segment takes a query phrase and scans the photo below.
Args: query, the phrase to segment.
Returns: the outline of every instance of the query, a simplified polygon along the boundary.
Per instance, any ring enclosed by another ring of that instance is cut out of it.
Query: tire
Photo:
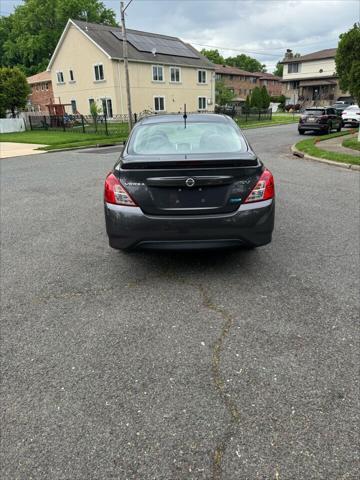
[[[342,123],[340,121],[338,128],[337,127],[337,132],[341,132],[342,127]]]
[[[329,122],[328,127],[325,133],[326,134],[331,134],[332,128],[332,126]]]
[[[300,130],[299,128],[298,132],[300,135],[304,135],[305,133],[305,131],[304,130]]]

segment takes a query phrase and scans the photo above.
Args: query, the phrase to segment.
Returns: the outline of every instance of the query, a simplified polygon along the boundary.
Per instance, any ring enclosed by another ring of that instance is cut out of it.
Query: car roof
[[[230,117],[226,116],[226,115],[210,113],[211,114],[201,113],[196,114],[190,113],[192,114],[187,114],[187,122],[226,123],[232,122],[231,121]],[[184,121],[183,114],[179,113],[180,114],[157,114],[145,117],[138,122],[138,124],[144,124],[167,123],[171,123],[180,122]]]

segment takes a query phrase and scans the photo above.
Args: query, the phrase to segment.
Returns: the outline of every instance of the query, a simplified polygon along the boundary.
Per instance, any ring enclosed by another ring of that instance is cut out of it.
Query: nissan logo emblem
[[[194,186],[195,184],[195,180],[192,178],[187,178],[185,182],[186,186],[190,188]]]

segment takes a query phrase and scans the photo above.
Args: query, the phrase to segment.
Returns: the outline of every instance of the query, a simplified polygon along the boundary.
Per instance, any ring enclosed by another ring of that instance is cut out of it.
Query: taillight
[[[254,202],[266,200],[271,199],[275,196],[275,192],[274,179],[272,174],[269,170],[265,169],[257,183],[251,192],[246,199],[244,203]]]
[[[104,198],[105,202],[113,204],[131,206],[137,206],[129,194],[121,184],[117,177],[113,173],[109,173],[105,181],[104,190]]]

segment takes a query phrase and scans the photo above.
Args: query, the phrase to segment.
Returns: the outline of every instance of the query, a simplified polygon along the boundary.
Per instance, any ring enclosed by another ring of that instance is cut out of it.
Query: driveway
[[[358,438],[356,432],[359,368],[358,321],[359,263],[359,173],[299,159],[288,154],[290,145],[298,139],[296,124],[246,131],[249,140],[275,175],[277,186],[277,216],[273,244],[254,250],[195,254],[173,253],[119,253],[107,247],[102,208],[102,183],[117,156],[113,148],[84,152],[49,153],[1,161],[1,192],[2,240],[1,271],[3,314],[2,327],[2,392],[1,479],[59,479],[184,480],[196,479],[232,480],[357,479],[356,447]]]
[[[8,142],[0,142],[0,158],[6,158],[38,154],[43,153],[37,149],[43,147],[47,145],[37,144],[22,143]]]

